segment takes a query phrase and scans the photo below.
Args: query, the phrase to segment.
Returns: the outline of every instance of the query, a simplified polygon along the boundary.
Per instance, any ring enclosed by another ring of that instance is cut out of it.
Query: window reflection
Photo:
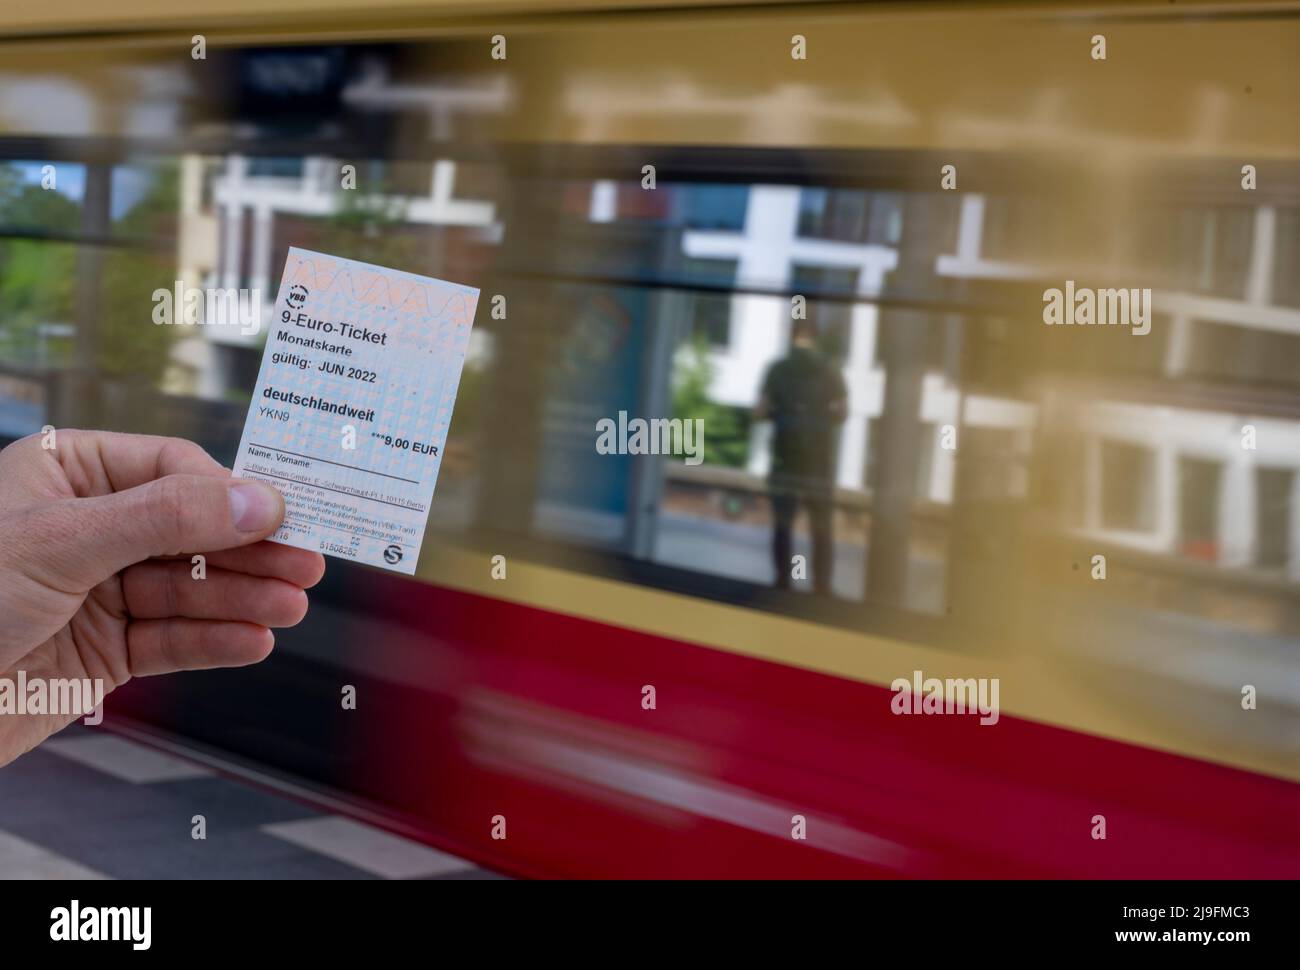
[[[1218,589],[1214,599],[1172,595],[1169,576],[1189,567],[1244,583],[1300,581],[1300,427],[1294,402],[1300,352],[1300,296],[1291,270],[1300,241],[1296,209],[1270,205],[1151,204],[1120,226],[1038,197],[665,179],[651,193],[635,181],[536,171],[492,157],[362,158],[231,153],[58,163],[58,188],[42,187],[43,160],[0,160],[0,433],[13,438],[48,423],[94,423],[191,435],[225,459],[232,453],[266,337],[229,328],[157,328],[147,321],[153,291],[174,284],[257,289],[268,319],[286,249],[297,245],[453,279],[477,280],[511,307],[498,319],[483,300],[429,527],[472,541],[497,531],[528,541],[535,557],[591,569],[713,596],[761,595],[776,610],[837,603],[938,617],[978,584],[991,533],[1030,520],[1056,542],[1087,541],[1153,581],[1134,594],[1151,606],[1231,617],[1238,593]],[[1108,266],[1155,288],[1153,332],[1138,340],[1120,329],[1077,332],[1034,327],[1037,290],[1055,284],[1083,247]],[[681,455],[597,455],[595,422],[621,414],[703,422],[703,461],[688,465]]]

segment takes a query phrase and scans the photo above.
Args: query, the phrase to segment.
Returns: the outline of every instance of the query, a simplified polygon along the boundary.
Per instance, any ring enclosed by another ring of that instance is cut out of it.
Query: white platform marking
[[[106,875],[58,855],[10,833],[0,830],[0,879],[15,880],[90,879],[94,880],[107,879]]]
[[[296,821],[272,824],[261,827],[263,832],[350,865],[385,879],[407,879],[434,876],[475,868],[472,863],[414,842],[340,816],[327,816]]]
[[[50,752],[132,783],[139,784],[189,779],[212,776],[213,772],[207,769],[122,738],[110,735],[99,735],[88,737],[50,739],[39,750]]]

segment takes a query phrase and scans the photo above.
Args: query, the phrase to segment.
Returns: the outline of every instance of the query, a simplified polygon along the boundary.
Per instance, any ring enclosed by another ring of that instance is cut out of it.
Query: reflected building
[[[1075,534],[1141,552],[1201,559],[1223,567],[1283,570],[1291,581],[1300,577],[1300,422],[1243,409],[1233,413],[1121,400],[1093,400],[1072,417],[1081,435],[1080,488],[1069,514]],[[1300,302],[1294,299],[1293,268],[1284,257],[1294,250],[1295,219],[1280,218],[1275,206],[1188,209],[1177,213],[1180,232],[1168,237],[1143,270],[1166,282],[1151,294],[1155,317],[1150,334],[1132,339],[1160,341],[1149,377],[1172,381],[1201,379],[1268,383],[1278,363],[1291,372],[1300,361]],[[935,271],[943,276],[983,280],[1064,280],[1081,270],[1003,258],[995,249],[1024,225],[1006,218],[1014,203],[967,194],[962,200],[956,252],[938,258]],[[1283,297],[1291,293],[1290,305],[1274,299],[1275,284]],[[1078,335],[1069,330],[1056,334],[1062,341]]]
[[[1072,534],[1139,552],[1199,559],[1225,567],[1278,570],[1300,577],[1300,428],[1286,417],[1146,403],[1101,394],[1073,407],[1068,391],[1033,401],[962,389],[956,374],[935,359],[925,366],[919,393],[917,502],[941,508],[953,504],[960,448],[945,447],[940,429],[1000,435],[1015,458],[1003,471],[1008,497],[1028,495],[1028,458],[1046,418],[1056,427],[1064,408],[1079,435],[1077,479],[1066,515]],[[685,275],[714,285],[689,297],[689,333],[705,341],[710,367],[709,398],[721,406],[746,410],[756,403],[763,372],[789,347],[790,301],[773,293],[800,293],[839,362],[849,394],[834,473],[841,504],[867,508],[877,424],[883,415],[887,373],[880,360],[881,312],[901,252],[903,193],[771,185],[672,185],[651,208],[637,185],[606,180],[581,183],[585,221],[595,225],[649,217],[672,225],[678,249],[672,261]],[[1156,358],[1147,380],[1256,379],[1299,355],[1300,303],[1284,264],[1295,248],[1296,220],[1271,205],[1179,213],[1178,249],[1153,268],[1155,320],[1148,336]],[[273,265],[295,223],[328,220],[341,210],[341,160],[322,157],[278,159],[232,155],[220,160],[187,155],[182,161],[178,277],[193,285],[259,289],[269,321],[280,267]],[[960,283],[999,282],[1031,285],[1079,275],[1079,267],[1050,266],[1050,247],[1035,247],[1035,220],[1047,222],[1018,199],[968,194],[953,198],[954,226],[950,243],[929,238],[935,279]],[[367,196],[394,205],[402,227],[470,227],[489,246],[500,242],[504,228],[496,203],[460,192],[457,162],[442,160],[420,167],[425,182]],[[217,399],[247,383],[262,339],[242,337],[236,328],[204,328],[200,339],[179,341],[174,359],[200,396]],[[742,476],[667,462],[662,474],[675,481],[723,482],[757,495],[771,462],[770,424],[751,425]],[[1254,427],[1254,448],[1243,447],[1243,426]],[[1241,374],[1221,372],[1227,359],[1240,361]],[[1154,235],[1169,237],[1167,219]]]
[[[502,231],[494,202],[457,196],[458,163],[447,159],[407,168],[403,173],[412,184],[390,190],[392,169],[375,162],[352,164],[353,190],[344,187],[346,161],[322,157],[268,158],[231,155],[219,160],[190,155],[182,157],[178,278],[193,286],[258,290],[261,296],[263,329],[256,335],[245,335],[236,327],[200,328],[201,339],[179,342],[175,356],[178,366],[195,381],[194,394],[215,399],[249,382],[248,367],[255,373],[267,322],[272,320],[281,267],[277,262],[295,225],[324,222],[344,210],[349,191],[374,211],[388,213],[403,233],[435,226],[470,227],[486,242],[498,242]],[[424,185],[408,178],[411,169],[424,172]],[[375,184],[386,186],[387,192],[366,187]],[[371,178],[356,175],[358,167]]]

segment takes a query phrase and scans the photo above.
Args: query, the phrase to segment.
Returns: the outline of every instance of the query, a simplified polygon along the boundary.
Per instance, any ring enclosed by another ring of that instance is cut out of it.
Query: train
[[[150,325],[148,294],[157,286],[228,287],[272,302],[287,249],[294,245],[480,287],[482,296],[416,576],[409,578],[332,558],[306,618],[257,666],[134,681],[108,699],[102,727],[525,878],[1296,878],[1300,856],[1300,119],[1294,109],[1300,24],[1293,4],[686,4],[391,3],[381,12],[284,0],[228,8],[203,0],[180,17],[128,0],[107,11],[78,4],[0,14],[0,435],[13,439],[47,425],[183,435],[232,463],[264,335]],[[779,521],[781,443],[759,405],[774,365],[790,356],[800,323],[845,390],[824,482]],[[1145,325],[1045,326],[1051,292],[1149,292]],[[622,419],[700,422],[700,457],[597,447],[602,426]],[[76,282],[38,295],[20,285],[32,264]],[[38,194],[47,165],[65,188]]]

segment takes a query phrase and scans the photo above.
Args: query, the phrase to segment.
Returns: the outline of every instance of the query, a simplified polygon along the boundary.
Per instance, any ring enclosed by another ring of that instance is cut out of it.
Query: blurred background
[[[415,582],[333,559],[308,617],[259,668],[135,683],[109,701],[105,727],[260,779],[505,871],[525,875],[1297,875],[1300,684],[1300,26],[1294,4],[670,4],[648,11],[623,2],[347,5],[201,2],[182,11],[126,0],[110,12],[79,4],[0,17],[0,441],[54,425],[182,435],[231,464],[266,338],[229,328],[153,325],[155,288],[256,288],[268,319],[290,245],[478,286],[483,296]],[[817,568],[783,586],[772,563],[774,428],[756,409],[770,367],[790,354],[792,297],[805,296],[814,350],[844,382],[845,418],[822,429],[831,455],[822,510],[799,508],[790,547]],[[887,684],[912,673],[1000,677],[1004,721],[994,729],[889,717]],[[1152,328],[1043,326],[1041,296],[1063,284],[1152,289]],[[619,414],[703,419],[704,460],[595,453],[595,422]],[[1073,830],[1109,806],[1122,845],[1102,854]],[[816,817],[808,847],[790,843],[788,815]],[[357,712],[339,710],[340,685],[360,685]],[[512,818],[509,840],[490,837],[495,813]],[[1258,688],[1258,710],[1242,710],[1242,686]],[[642,686],[656,685],[658,709],[642,709]],[[507,579],[492,579],[492,556],[506,556]]]

